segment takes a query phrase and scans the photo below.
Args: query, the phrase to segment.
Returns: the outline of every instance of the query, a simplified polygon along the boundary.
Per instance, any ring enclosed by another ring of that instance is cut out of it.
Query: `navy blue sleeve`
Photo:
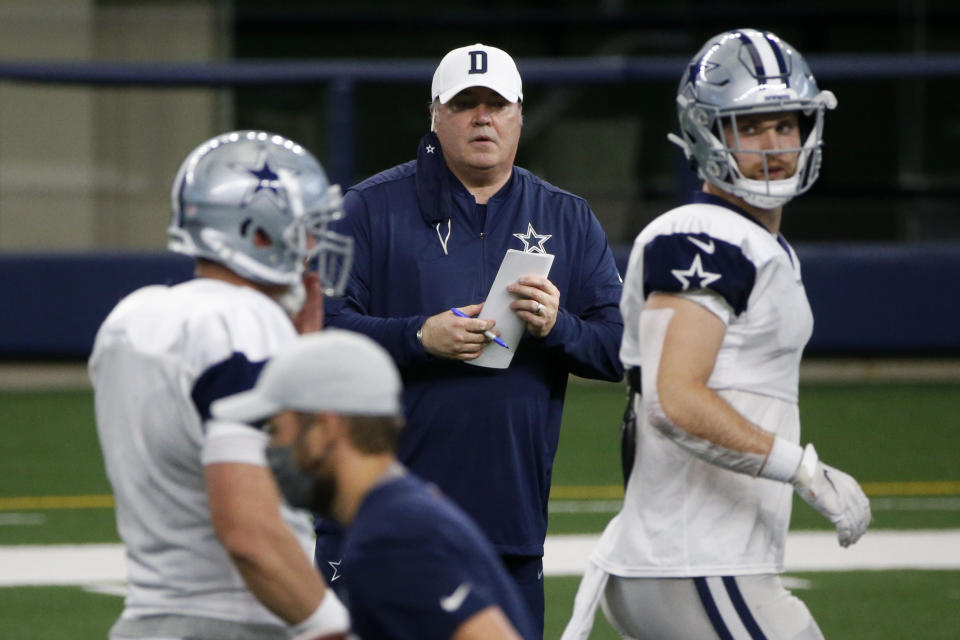
[[[571,283],[571,294],[567,301],[561,300],[561,308],[554,328],[544,340],[545,345],[562,348],[571,373],[581,377],[617,381],[623,378],[623,367],[618,355],[623,332],[623,322],[619,307],[622,290],[622,281],[604,232],[592,212],[587,211],[589,218],[579,276]]]
[[[745,310],[756,279],[756,268],[737,245],[719,240],[703,233],[678,233],[658,236],[644,248],[643,263],[643,285],[645,298],[656,291],[670,293],[708,289],[718,294],[728,303],[735,315],[739,315]]]
[[[242,353],[234,352],[230,357],[208,368],[196,380],[191,391],[191,396],[195,406],[203,421],[210,419],[210,406],[216,400],[237,393],[251,389],[254,385],[266,361],[251,361]]]
[[[325,323],[329,326],[346,329],[365,334],[387,349],[400,368],[427,356],[423,347],[416,339],[416,332],[426,320],[427,315],[398,318],[385,318],[368,315],[371,296],[370,291],[371,273],[374,257],[371,245],[370,220],[363,198],[355,190],[348,190],[343,201],[345,216],[336,226],[336,230],[354,238],[354,260],[344,296],[339,298],[326,297],[324,301],[325,309]]]
[[[346,561],[345,576],[349,604],[355,632],[361,637],[384,637],[426,640],[450,638],[461,624],[480,611],[495,604],[486,587],[463,569],[462,558],[452,557],[439,550],[442,546],[420,539],[385,545],[368,545],[363,550],[355,549],[353,555]]]

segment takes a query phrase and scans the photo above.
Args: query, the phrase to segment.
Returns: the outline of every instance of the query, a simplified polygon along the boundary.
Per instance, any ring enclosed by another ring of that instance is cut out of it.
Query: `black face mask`
[[[336,481],[334,477],[318,477],[302,472],[296,464],[293,457],[292,448],[288,446],[270,446],[266,452],[268,462],[281,492],[288,503],[293,507],[308,510],[322,516],[329,516],[333,499],[336,493]],[[317,463],[322,463],[322,457]]]

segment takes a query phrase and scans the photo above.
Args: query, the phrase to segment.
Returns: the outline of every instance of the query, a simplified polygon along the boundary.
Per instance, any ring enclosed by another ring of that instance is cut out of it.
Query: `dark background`
[[[312,150],[343,186],[413,157],[418,140],[428,129],[429,78],[441,57],[452,48],[481,42],[502,47],[514,56],[525,79],[524,124],[518,163],[558,186],[586,197],[605,229],[622,271],[632,239],[649,220],[686,199],[696,184],[680,153],[665,137],[676,129],[674,100],[678,79],[706,38],[729,29],[749,27],[772,30],[805,54],[822,87],[836,93],[840,107],[827,115],[823,171],[812,191],[787,205],[782,231],[797,249],[816,324],[807,353],[822,356],[954,356],[960,353],[960,297],[952,295],[960,274],[960,2],[904,0],[712,3],[681,0],[660,4],[611,0],[590,3],[492,2],[481,4],[346,1],[272,3],[214,0],[217,4],[216,53],[205,65],[107,67],[108,83],[160,86],[198,86],[216,91],[219,126],[270,130],[288,136]],[[0,314],[0,358],[83,358],[88,354],[96,328],[119,298],[138,286],[190,277],[190,262],[168,252],[16,252],[0,255],[0,287],[5,305],[19,313]],[[617,82],[597,82],[612,66],[618,69],[661,69],[645,79],[626,80],[631,74],[607,74]],[[90,82],[76,77],[91,65],[54,67],[55,81]],[[574,82],[553,71],[574,63],[582,70]],[[122,0],[97,0],[107,6]]]
[[[493,2],[462,4],[419,2],[288,2],[279,7],[241,0],[232,4],[233,54],[237,60],[330,59],[423,59],[436,64],[447,50],[476,42],[502,47],[518,60],[522,75],[524,59],[612,56],[690,58],[708,37],[730,28],[751,27],[772,30],[806,55],[816,76],[817,60],[841,55],[896,54],[904,58],[950,53],[960,50],[960,3],[903,0],[721,3],[681,0],[664,3],[630,2]],[[840,106],[826,118],[824,169],[812,192],[788,205],[783,232],[793,242],[927,242],[960,240],[960,108],[960,78],[955,76],[914,77],[905,74],[894,78],[833,77],[819,84],[837,94]],[[676,129],[674,103],[677,80],[608,85],[524,85],[524,130],[517,162],[561,187],[587,197],[614,243],[628,243],[645,223],[683,198],[691,183],[679,150],[666,140],[666,133]],[[356,180],[413,157],[417,140],[428,128],[429,77],[421,84],[359,84],[355,95],[356,152]],[[264,128],[286,133],[328,158],[327,95],[325,87],[237,88],[233,106],[238,127]]]

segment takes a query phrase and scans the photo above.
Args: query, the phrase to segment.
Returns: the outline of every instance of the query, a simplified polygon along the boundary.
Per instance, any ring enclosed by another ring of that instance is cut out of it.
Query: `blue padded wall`
[[[960,244],[909,245],[864,245],[802,244],[795,247],[801,261],[806,288],[815,317],[815,330],[807,350],[809,354],[934,355],[960,355]],[[145,284],[171,284],[188,279],[192,273],[192,260],[169,252],[127,253],[22,253],[0,254],[0,358],[80,358],[88,356],[97,328],[112,307],[126,294]],[[613,250],[622,274],[625,270],[630,246],[617,246]]]
[[[960,355],[960,248],[960,244],[799,244],[794,247],[800,259],[804,283],[815,319],[814,332],[805,353],[816,355]],[[630,247],[623,246],[613,249],[621,272],[625,272]]]
[[[143,285],[181,282],[191,277],[194,265],[190,258],[168,252],[144,253],[49,253],[0,254],[0,357],[77,358],[89,355],[97,329],[111,309],[128,293]]]

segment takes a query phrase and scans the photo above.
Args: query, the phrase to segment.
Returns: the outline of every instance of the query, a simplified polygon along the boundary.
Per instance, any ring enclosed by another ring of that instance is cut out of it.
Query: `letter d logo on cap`
[[[487,73],[487,52],[482,50],[468,51],[471,64],[468,73],[470,74],[483,73]]]
[[[445,104],[462,90],[472,87],[486,87],[501,95],[509,102],[518,102],[522,100],[522,84],[518,69],[512,58],[505,51],[491,46],[476,43],[452,50],[445,55],[435,70],[431,87],[431,99],[439,99],[441,104]]]

